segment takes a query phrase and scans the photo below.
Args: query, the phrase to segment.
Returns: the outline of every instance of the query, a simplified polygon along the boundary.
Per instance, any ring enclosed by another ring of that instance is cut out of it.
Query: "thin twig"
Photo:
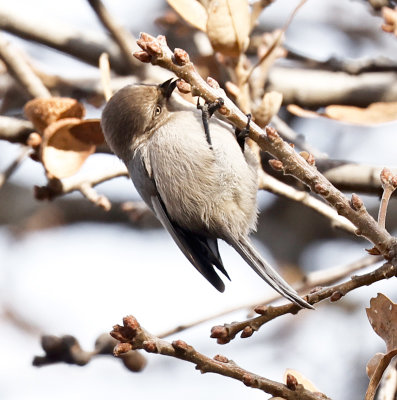
[[[326,400],[327,396],[317,393],[317,394],[304,389],[302,385],[298,385],[294,388],[290,388],[283,384],[268,379],[252,373],[240,367],[234,362],[221,355],[217,355],[212,359],[199,352],[182,340],[177,340],[170,343],[151,334],[141,327],[137,321],[133,316],[123,317],[123,326],[115,325],[111,334],[113,337],[121,342],[116,347],[114,352],[116,356],[126,353],[133,349],[143,349],[150,353],[156,353],[180,359],[194,364],[201,373],[214,373],[235,379],[245,384],[246,386],[259,389],[274,396],[279,396],[287,400]]]
[[[103,25],[110,33],[116,42],[119,46],[122,54],[127,63],[131,69],[130,73],[134,72],[140,75],[143,70],[142,68],[138,68],[139,64],[132,54],[132,49],[135,39],[124,27],[119,24],[109,12],[104,5],[101,0],[87,0],[89,4],[96,14],[99,19]]]
[[[2,188],[4,184],[17,169],[25,159],[29,153],[30,153],[31,149],[27,147],[24,147],[20,153],[16,158],[4,171],[4,172],[0,173],[0,189]]]
[[[111,83],[110,74],[110,67],[109,58],[107,53],[102,53],[99,59],[99,67],[101,74],[101,83],[102,83],[105,100],[108,101],[112,95]]]
[[[61,180],[55,179],[50,180],[46,186],[39,187],[35,185],[35,197],[40,200],[51,200],[56,197],[70,193],[74,191],[79,191],[90,201],[106,210],[110,210],[110,202],[106,197],[97,193],[93,188],[95,186],[103,182],[110,180],[114,178],[123,176],[128,177],[128,172],[124,165],[120,164],[115,165],[112,170],[100,171],[92,171],[89,176],[82,174],[77,174]]]
[[[30,133],[34,132],[33,124],[29,121],[24,120],[11,117],[4,116],[0,116],[0,140],[6,140],[12,143],[26,143],[27,140]]]
[[[259,170],[259,188],[287,198],[303,204],[329,219],[333,227],[341,229],[352,234],[355,234],[356,228],[351,222],[344,217],[339,215],[333,208],[309,194],[308,192],[296,189],[280,181],[261,170]]]
[[[0,33],[0,58],[3,60],[7,67],[8,72],[15,78],[31,97],[45,97],[43,98],[51,97],[50,93],[35,73],[27,61],[27,56],[24,54],[7,40],[4,35]]]
[[[97,66],[100,55],[104,52],[108,53],[110,58],[112,68],[117,72],[121,74],[126,74],[131,73],[131,69],[126,63],[117,44],[110,40],[104,35],[99,32],[83,31],[79,31],[72,27],[59,22],[48,19],[43,20],[36,16],[20,13],[17,15],[3,7],[0,10],[0,29],[4,30],[21,38],[40,43],[70,55],[84,62]]]
[[[391,196],[397,187],[397,175],[393,175],[391,171],[387,168],[383,168],[380,174],[380,178],[382,185],[383,191],[382,198],[380,204],[378,218],[378,223],[381,228],[385,228],[386,221],[386,217],[389,201]]]
[[[331,285],[335,283],[357,271],[375,264],[383,259],[379,257],[368,255],[352,263],[346,265],[342,265],[310,273],[303,278],[301,282],[292,285],[298,293],[305,293],[313,288]],[[163,332],[157,335],[159,338],[164,338],[183,331],[190,328],[215,319],[237,311],[246,310],[253,310],[259,305],[267,305],[282,298],[282,296],[276,293],[272,294],[255,302],[240,305],[226,309],[208,316],[176,327]]]
[[[292,303],[279,306],[271,306],[258,308],[257,312],[264,314],[257,317],[239,322],[235,322],[221,326],[216,326],[212,328],[211,337],[216,338],[219,344],[225,344],[231,341],[240,332],[242,332],[242,337],[249,337],[262,326],[268,322],[283,315],[289,314],[296,314],[302,309]],[[309,303],[313,305],[329,297],[332,302],[336,301],[351,291],[360,287],[370,285],[378,281],[396,276],[397,272],[397,267],[389,263],[386,263],[379,268],[369,273],[358,276],[352,276],[350,280],[324,289],[319,290],[306,296]]]

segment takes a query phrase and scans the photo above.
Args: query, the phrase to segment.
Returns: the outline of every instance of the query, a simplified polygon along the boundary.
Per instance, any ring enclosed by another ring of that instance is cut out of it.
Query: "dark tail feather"
[[[298,294],[258,253],[248,239],[242,239],[238,241],[230,240],[228,241],[234,248],[244,259],[258,275],[280,294],[294,303],[303,308],[314,309],[314,307],[301,298]]]

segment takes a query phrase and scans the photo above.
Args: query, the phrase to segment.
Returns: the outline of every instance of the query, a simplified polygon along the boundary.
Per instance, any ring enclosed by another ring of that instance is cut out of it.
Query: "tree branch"
[[[75,28],[61,24],[57,21],[35,19],[32,15],[24,16],[21,12],[18,16],[3,7],[0,11],[0,29],[1,29],[24,39],[36,42],[58,50],[94,66],[98,66],[98,60],[101,54],[105,52],[109,54],[111,65],[114,70],[121,74],[127,74],[131,72],[130,67],[126,64],[118,46],[113,42],[98,32],[78,31]]]
[[[117,22],[114,18],[109,12],[104,5],[101,0],[87,0],[89,4],[96,14],[99,19],[103,25],[110,33],[118,45],[125,60],[131,69],[131,73],[134,72],[139,76],[142,75],[143,69],[139,68],[139,64],[135,58],[133,57],[131,49],[132,49],[135,39],[126,29],[117,23]]]
[[[27,57],[7,40],[4,35],[0,33],[0,58],[3,60],[7,67],[8,72],[13,76],[32,98],[39,97],[51,97],[50,93],[35,73],[27,61]]]
[[[238,366],[232,361],[221,355],[217,355],[212,359],[199,352],[182,340],[177,340],[170,343],[151,334],[141,327],[137,320],[132,316],[128,316],[123,319],[123,326],[115,325],[111,334],[113,337],[121,342],[115,349],[115,355],[119,355],[127,352],[131,350],[143,349],[150,353],[156,353],[180,359],[194,364],[201,373],[215,373],[235,379],[243,382],[246,386],[259,389],[274,396],[278,396],[288,400],[321,400],[329,399],[324,395],[305,390],[301,384],[290,388],[283,384],[268,379],[252,373]]]
[[[265,151],[277,158],[282,163],[281,168],[285,174],[292,175],[310,187],[312,191],[320,195],[337,210],[338,214],[342,215],[352,222],[357,228],[356,234],[364,237],[371,241],[375,246],[386,258],[391,259],[397,255],[397,240],[390,235],[386,230],[381,228],[367,211],[358,196],[354,196],[351,202],[326,179],[314,166],[309,164],[308,160],[297,154],[292,147],[285,143],[273,128],[266,127],[266,135],[259,126],[251,122],[249,136]],[[134,53],[137,58],[144,62],[150,62],[154,65],[158,65],[171,71],[189,84],[193,95],[199,95],[208,102],[214,102],[220,97],[224,97],[225,104],[220,110],[221,114],[237,128],[244,129],[247,123],[247,118],[221,90],[206,83],[197,72],[190,60],[189,56],[184,50],[176,49],[173,53],[167,45],[164,37],[160,35],[157,39],[143,32],[137,42],[143,51]]]
[[[262,315],[254,318],[239,322],[235,322],[221,326],[216,326],[211,329],[211,337],[217,339],[218,344],[225,344],[230,342],[240,332],[242,332],[241,338],[250,337],[254,332],[259,330],[266,323],[282,315],[289,314],[296,314],[302,309],[293,304],[284,304],[286,305],[276,306],[259,307],[255,310]],[[376,282],[384,279],[388,279],[397,275],[397,267],[389,263],[386,263],[379,268],[369,273],[358,276],[352,276],[350,280],[327,288],[318,290],[306,296],[306,300],[313,305],[325,299],[329,298],[333,302],[338,300],[351,291],[363,286],[368,286]]]

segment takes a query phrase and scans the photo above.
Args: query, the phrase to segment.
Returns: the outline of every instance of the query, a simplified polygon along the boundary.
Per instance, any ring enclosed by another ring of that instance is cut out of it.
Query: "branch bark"
[[[34,19],[31,15],[25,16],[22,14],[16,15],[3,7],[0,11],[0,29],[8,32],[24,39],[45,45],[70,55],[82,61],[92,65],[97,66],[100,55],[105,52],[109,54],[111,65],[114,70],[123,75],[131,73],[131,69],[126,63],[118,46],[99,32],[79,31],[70,26],[66,26],[56,21]]]
[[[297,314],[301,309],[295,305],[291,304],[286,304],[279,306],[268,306],[257,308],[256,312],[263,314],[258,317],[238,322],[213,327],[211,331],[211,337],[217,339],[218,344],[225,344],[230,342],[240,331],[243,338],[251,336],[254,332],[259,330],[263,325],[272,320],[286,314]],[[306,296],[306,300],[313,305],[329,297],[332,302],[337,301],[351,291],[363,286],[368,286],[376,282],[384,279],[388,279],[397,275],[397,267],[389,263],[386,263],[379,268],[369,273],[358,276],[352,276],[350,280],[324,289],[319,290]]]
[[[199,352],[182,340],[177,340],[170,343],[151,334],[141,327],[137,320],[132,316],[128,316],[123,319],[123,326],[115,325],[110,335],[121,342],[115,349],[115,356],[126,353],[131,350],[143,349],[150,353],[156,353],[180,359],[194,364],[201,373],[215,373],[235,379],[243,382],[246,386],[259,389],[274,396],[278,396],[288,400],[325,400],[329,398],[324,395],[319,393],[314,393],[304,389],[302,385],[297,385],[292,389],[283,384],[268,379],[250,372],[240,367],[232,361],[221,355],[217,355],[212,359]]]

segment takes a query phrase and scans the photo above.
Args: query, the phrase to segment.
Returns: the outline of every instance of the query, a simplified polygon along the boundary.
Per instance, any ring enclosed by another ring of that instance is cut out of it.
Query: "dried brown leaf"
[[[100,123],[100,119],[86,119],[88,120],[83,120],[77,125],[70,127],[70,133],[78,139],[83,142],[88,144],[99,145],[104,142],[104,136],[101,127]]]
[[[384,353],[376,353],[368,362],[366,366],[366,372],[368,377],[371,378],[375,372],[375,371],[382,359],[385,355]]]
[[[378,353],[367,363],[367,372],[370,380],[366,394],[365,400],[372,400],[374,397],[378,386],[383,374],[393,357],[397,355],[397,305],[384,295],[379,293],[376,298],[372,298],[370,302],[370,307],[366,309],[367,315],[373,329],[385,342],[387,350],[387,354]]]
[[[34,125],[37,130],[41,133],[43,133],[45,128],[52,123],[60,119],[67,118],[83,118],[85,114],[85,107],[75,99],[63,97],[52,97],[50,98],[38,98],[27,102],[24,108],[24,112],[26,116]]]
[[[352,124],[365,125],[374,125],[397,120],[397,102],[379,102],[370,104],[368,107],[364,108],[351,106],[337,105],[331,105],[326,107],[323,113],[301,109],[303,108],[296,105],[290,105],[286,108],[293,114],[301,117],[308,118],[318,117],[320,116]]]
[[[394,350],[380,357],[376,355],[383,353],[378,353],[373,357],[367,365],[367,369],[368,371],[368,364],[373,363],[369,368],[373,370],[367,390],[365,396],[365,400],[373,400],[375,396],[377,388],[381,380],[383,374],[393,358],[397,355],[397,349]],[[374,363],[378,360],[378,363],[375,367]]]
[[[168,4],[187,22],[196,28],[206,33],[207,21],[208,18],[206,10],[202,4],[195,0],[167,0]]]
[[[397,304],[392,302],[389,298],[379,292],[376,298],[372,298],[370,302],[370,308],[366,308],[367,315],[372,327],[377,334],[385,341],[387,352],[397,349]]]
[[[214,50],[219,52],[225,55],[237,57],[241,53],[245,51],[249,43],[250,19],[250,10],[247,0],[212,0],[209,4],[207,26],[207,34]]]
[[[96,146],[91,142],[86,142],[79,139],[76,135],[79,125],[88,125],[77,118],[67,118],[51,123],[44,131],[43,140],[40,153],[42,162],[49,176],[61,179],[72,175],[78,171],[85,161],[95,150]],[[71,132],[72,128],[76,131],[73,135]]]

